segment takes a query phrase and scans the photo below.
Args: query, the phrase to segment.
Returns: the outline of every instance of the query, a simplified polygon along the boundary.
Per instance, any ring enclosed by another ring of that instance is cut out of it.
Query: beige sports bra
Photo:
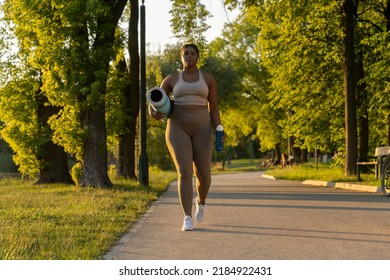
[[[204,79],[201,71],[199,71],[199,77],[198,81],[194,82],[187,82],[183,80],[183,74],[181,70],[179,73],[179,77],[173,88],[172,92],[175,100],[175,105],[198,105],[207,106],[207,101],[209,90],[207,85]]]

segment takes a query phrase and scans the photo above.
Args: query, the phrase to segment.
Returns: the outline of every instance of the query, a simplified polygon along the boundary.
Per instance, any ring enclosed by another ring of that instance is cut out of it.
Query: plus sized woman
[[[167,94],[173,94],[175,103],[173,111],[168,119],[166,131],[166,142],[178,173],[178,192],[179,198],[184,215],[182,231],[193,230],[192,209],[193,191],[192,178],[194,171],[196,178],[196,188],[197,196],[194,200],[195,206],[194,218],[198,223],[202,223],[205,215],[206,199],[211,183],[211,161],[213,142],[212,132],[214,128],[221,124],[218,106],[216,82],[212,74],[200,71],[197,66],[199,55],[199,51],[196,45],[192,44],[186,44],[181,49],[181,57],[183,65],[183,70],[177,73],[170,74],[162,83],[161,86]],[[150,110],[150,115],[157,120],[161,120],[165,116],[162,113]]]

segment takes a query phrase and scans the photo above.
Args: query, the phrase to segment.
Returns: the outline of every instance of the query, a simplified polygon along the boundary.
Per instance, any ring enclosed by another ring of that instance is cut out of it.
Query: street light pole
[[[289,132],[288,139],[288,159],[290,159],[290,155],[292,154],[291,151],[292,147],[291,146],[291,137]],[[293,114],[291,110],[289,109],[287,112],[287,118],[289,119]]]
[[[145,9],[144,0],[142,0],[142,3],[140,11],[140,59],[141,57],[140,66],[141,74],[140,97],[140,145],[139,170],[139,184],[146,186],[149,184],[148,163],[148,158],[146,148],[146,71],[145,38]]]

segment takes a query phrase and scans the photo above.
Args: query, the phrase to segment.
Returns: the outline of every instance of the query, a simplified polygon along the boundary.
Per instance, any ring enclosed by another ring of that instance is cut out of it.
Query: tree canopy
[[[226,159],[274,150],[277,159],[283,151],[300,160],[304,160],[304,154],[316,150],[330,154],[344,154],[346,175],[354,172],[356,157],[372,155],[375,147],[390,145],[390,78],[388,69],[390,64],[390,0],[346,0],[284,1],[224,0],[227,9],[239,9],[239,15],[233,22],[225,24],[221,35],[210,43],[205,40],[205,33],[208,29],[207,20],[211,15],[200,0],[172,0],[171,28],[180,43],[189,42],[197,43],[201,50],[201,68],[213,74],[217,81],[221,118],[226,131],[225,153],[213,155],[216,160]],[[117,165],[117,176],[134,177],[138,150],[137,118],[139,106],[138,0],[103,1],[57,0],[53,1],[5,0],[1,4],[2,17],[0,45],[1,57],[0,113],[1,135],[14,151],[14,160],[22,174],[33,176],[40,176],[48,182],[60,176],[64,182],[68,168],[64,162],[72,162],[73,180],[81,186],[111,186],[107,170],[110,165]],[[163,50],[147,54],[147,88],[159,85],[165,76],[181,69],[180,45],[166,45]],[[148,152],[151,164],[164,168],[172,168],[172,163],[164,143],[165,123],[148,120]],[[61,166],[63,173],[49,176],[53,171],[49,166]],[[127,13],[123,13],[126,4],[130,5]],[[120,19],[127,24],[119,24]]]

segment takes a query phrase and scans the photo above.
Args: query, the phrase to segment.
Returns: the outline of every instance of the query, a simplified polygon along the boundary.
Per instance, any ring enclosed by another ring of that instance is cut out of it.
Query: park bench
[[[356,171],[357,176],[357,180],[360,181],[360,173],[361,169],[360,166],[363,166],[374,165],[375,171],[375,178],[378,179],[379,169],[379,163],[376,156],[369,156],[371,157],[359,158],[357,160],[357,173]]]
[[[390,146],[385,146],[383,147],[376,147],[375,150],[375,155],[372,157],[367,157],[363,159],[358,158],[357,163],[357,180],[360,181],[360,166],[374,165],[375,169],[375,177],[377,180],[382,169],[383,164],[383,160],[386,156],[390,154]]]

